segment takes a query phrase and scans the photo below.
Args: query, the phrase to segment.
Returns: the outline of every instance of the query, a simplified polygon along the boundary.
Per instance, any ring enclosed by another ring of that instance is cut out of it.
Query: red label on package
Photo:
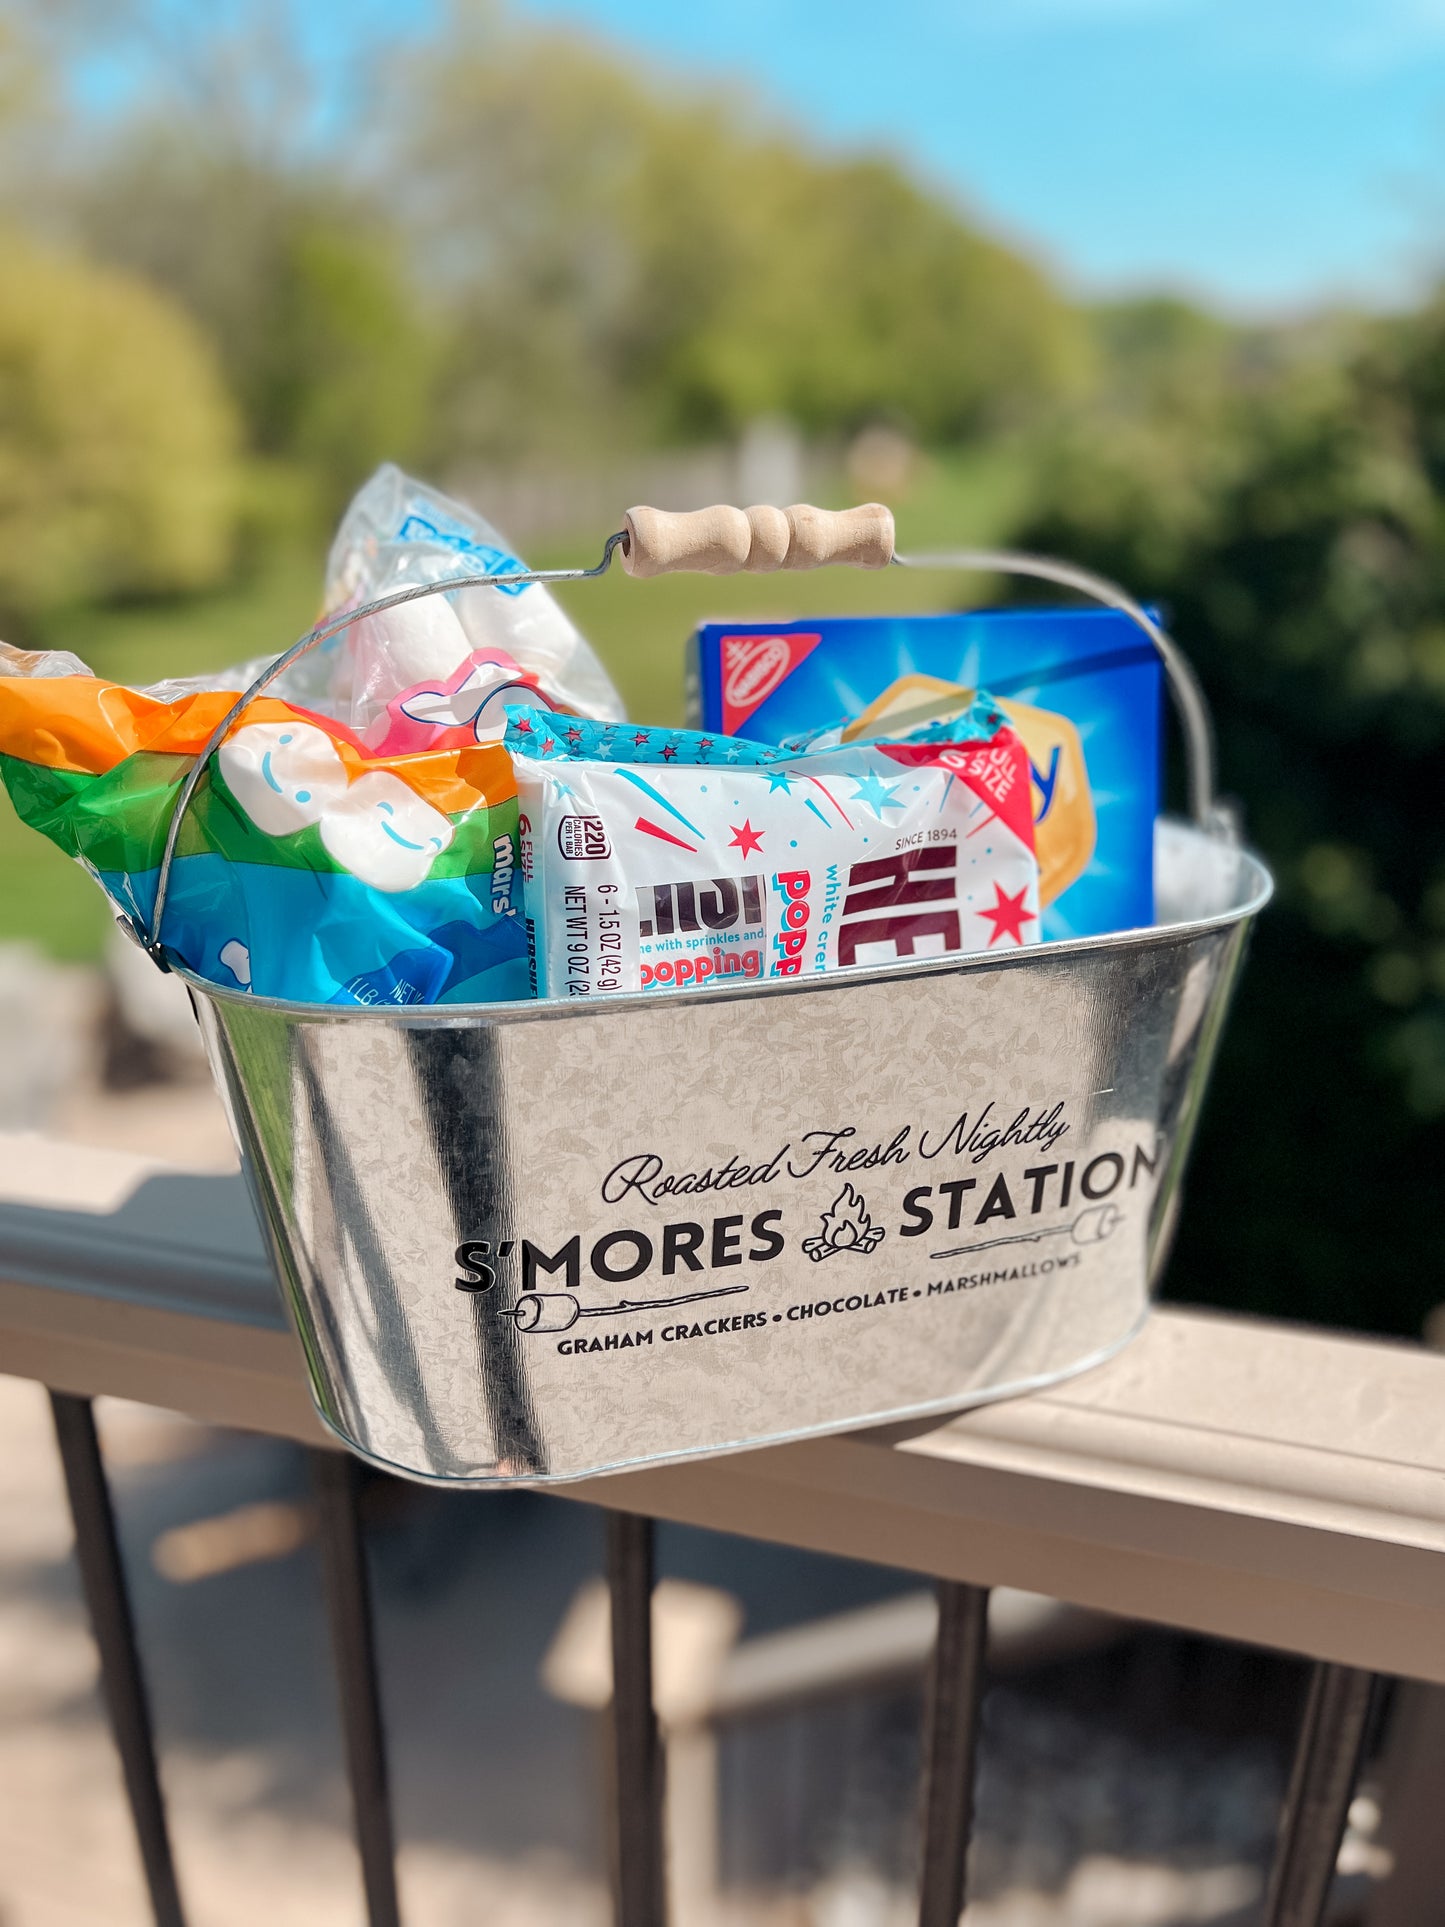
[[[1030,851],[1035,847],[1028,758],[1021,741],[1011,729],[1003,729],[991,742],[972,744],[903,744],[881,743],[874,745],[884,756],[907,767],[945,768],[988,805]]]

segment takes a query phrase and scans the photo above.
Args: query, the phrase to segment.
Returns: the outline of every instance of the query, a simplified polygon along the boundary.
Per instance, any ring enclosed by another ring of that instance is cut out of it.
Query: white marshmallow
[[[474,648],[446,597],[438,593],[364,619],[351,634],[357,686],[382,703],[415,683],[450,677]]]
[[[322,843],[333,859],[368,886],[391,894],[411,889],[425,880],[435,859],[453,841],[453,824],[389,771],[375,771],[359,778],[340,800],[327,809],[320,826]]]
[[[221,746],[218,761],[226,786],[251,822],[271,836],[284,836],[320,821],[325,811],[346,793],[348,775],[331,738],[323,731],[305,723],[287,722],[246,725]]]

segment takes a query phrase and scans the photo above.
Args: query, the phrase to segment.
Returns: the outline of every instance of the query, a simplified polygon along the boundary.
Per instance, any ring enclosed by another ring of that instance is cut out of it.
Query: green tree
[[[491,7],[459,7],[440,52],[420,55],[402,75],[399,93],[412,122],[396,171],[400,208],[431,279],[453,290],[460,322],[447,375],[457,433],[504,442],[528,432],[532,406],[552,424],[619,425],[635,438],[731,432],[756,413],[785,413],[813,430],[840,430],[888,414],[925,439],[950,438],[1041,407],[1079,383],[1088,353],[1083,325],[1031,263],[985,236],[884,158],[824,159],[760,120],[735,96],[681,92],[574,35],[517,30]]]
[[[1445,305],[1400,328],[1382,328],[1342,368],[1305,364],[1194,409],[1128,425],[1079,424],[1050,451],[1035,512],[1019,540],[1087,560],[1166,605],[1216,707],[1223,789],[1242,800],[1248,829],[1276,870],[1280,896],[1261,919],[1206,1122],[1170,1286],[1177,1295],[1335,1323],[1414,1333],[1440,1297],[1437,1194],[1445,1140],[1445,850],[1438,797],[1445,739],[1445,523],[1439,491],[1445,447]]]
[[[208,346],[192,322],[169,300],[132,277],[38,248],[13,232],[3,236],[5,271],[0,277],[0,608],[11,623],[51,605],[125,593],[195,588],[215,581],[228,565],[236,506],[236,418]]]
[[[474,454],[732,434],[758,414],[785,414],[816,433],[844,433],[880,417],[936,443],[1039,415],[1080,386],[1092,352],[1089,331],[1040,270],[882,156],[829,158],[763,118],[744,95],[686,88],[576,34],[521,25],[488,0],[458,0],[438,35],[408,53],[374,44],[369,75],[322,113],[295,0],[256,16],[162,19],[150,0],[127,0],[125,40],[152,46],[150,87],[117,132],[77,139],[57,200],[86,247],[176,295],[213,336],[257,454],[318,478],[328,511],[382,455],[437,468]],[[81,5],[88,34],[105,37],[107,12]]]
[[[428,432],[436,348],[435,330],[411,292],[407,263],[393,233],[375,211],[319,173],[254,159],[229,138],[210,148],[194,127],[177,132],[142,129],[130,133],[110,165],[75,193],[81,229],[93,251],[143,275],[182,302],[213,338],[257,455],[304,470],[316,482],[320,517],[325,525],[380,459],[412,459]]]

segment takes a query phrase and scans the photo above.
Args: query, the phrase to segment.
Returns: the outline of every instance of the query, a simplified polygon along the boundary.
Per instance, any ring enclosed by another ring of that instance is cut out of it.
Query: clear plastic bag
[[[385,732],[385,717],[459,728],[472,724],[478,739],[502,736],[507,721],[499,690],[504,682],[530,682],[551,707],[602,720],[623,720],[621,699],[594,652],[543,584],[470,588],[403,606],[355,624],[325,649],[309,675],[320,684],[312,704],[348,724],[369,741]],[[337,532],[327,563],[324,605],[328,616],[400,590],[473,573],[522,573],[525,566],[483,516],[387,464],[355,496]],[[290,700],[307,700],[298,688],[286,688]]]

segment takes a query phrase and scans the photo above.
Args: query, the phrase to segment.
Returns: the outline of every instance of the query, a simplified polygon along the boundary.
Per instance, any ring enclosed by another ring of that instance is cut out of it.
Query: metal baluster
[[[919,1914],[920,1927],[956,1927],[965,1902],[966,1872],[973,1817],[975,1770],[987,1644],[988,1589],[942,1580],[938,1584],[938,1632],[929,1678],[924,1737],[923,1776],[923,1838]]]
[[[666,1916],[663,1840],[663,1771],[652,1679],[652,1596],[654,1580],[654,1528],[651,1519],[620,1512],[607,1513],[607,1575],[609,1584],[613,1673],[612,1717],[614,1758],[614,1869],[617,1927],[664,1927]]]
[[[1366,1736],[1375,1676],[1367,1671],[1319,1662],[1314,1668],[1289,1786],[1282,1811],[1278,1842],[1263,1919],[1264,1927],[1320,1927],[1329,1895]]]
[[[90,1399],[52,1391],[49,1396],[75,1533],[76,1555],[100,1663],[101,1681],[140,1851],[156,1927],[185,1927],[158,1773],[152,1725],[114,1517]]]
[[[369,1583],[359,1509],[360,1473],[357,1462],[346,1453],[315,1448],[308,1452],[318,1504],[320,1546],[358,1849],[370,1927],[400,1927],[401,1918],[396,1884],[394,1839]]]

